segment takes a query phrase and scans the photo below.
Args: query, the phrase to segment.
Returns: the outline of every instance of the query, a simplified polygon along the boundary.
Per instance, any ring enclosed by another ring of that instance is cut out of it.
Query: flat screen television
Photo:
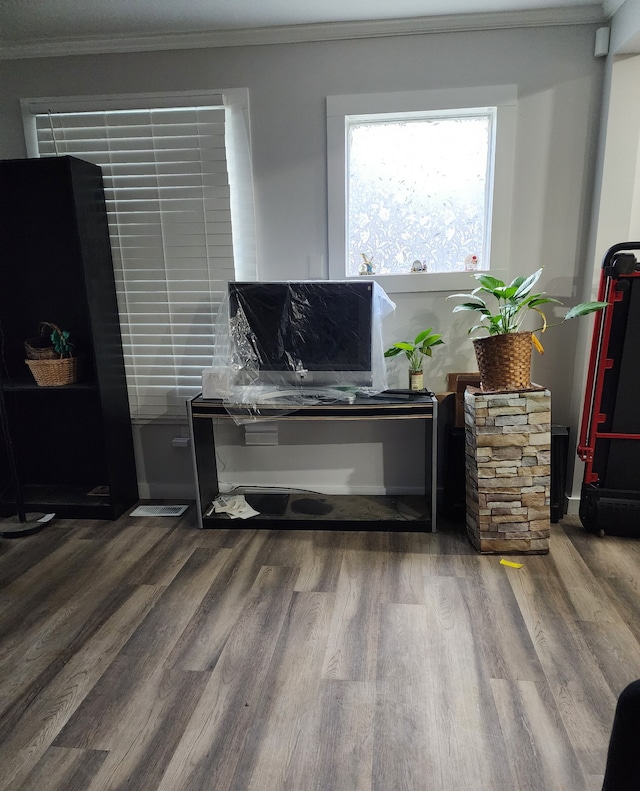
[[[257,379],[252,383],[289,387],[293,384],[300,387],[329,386],[372,386],[372,324],[374,317],[373,282],[300,281],[296,282],[229,282],[229,314],[233,354],[240,366],[255,372]]]

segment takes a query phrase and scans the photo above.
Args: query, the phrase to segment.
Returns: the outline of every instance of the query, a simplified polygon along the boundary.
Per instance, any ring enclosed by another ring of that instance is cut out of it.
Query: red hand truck
[[[612,246],[604,256],[597,300],[609,303],[608,307],[596,313],[577,454],[585,464],[579,513],[582,524],[588,531],[619,536],[640,537],[640,267],[634,253],[640,251],[640,242],[626,242]]]

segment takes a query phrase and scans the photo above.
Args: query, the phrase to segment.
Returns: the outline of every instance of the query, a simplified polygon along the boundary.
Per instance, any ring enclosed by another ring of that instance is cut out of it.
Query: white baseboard
[[[579,515],[580,500],[580,496],[565,496],[565,513],[568,515]]]

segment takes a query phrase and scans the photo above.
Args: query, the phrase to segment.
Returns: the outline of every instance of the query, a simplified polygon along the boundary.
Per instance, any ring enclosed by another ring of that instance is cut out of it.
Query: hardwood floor
[[[198,531],[191,509],[182,518],[122,518],[116,522],[57,521],[37,536],[0,542],[0,790],[9,791],[381,791],[597,791],[601,784],[616,696],[629,681],[640,677],[640,541],[591,536],[570,520],[553,527],[550,555],[521,557],[521,570],[500,565],[498,556],[480,556],[469,546],[462,525],[442,526],[437,534],[253,530],[249,522],[239,529]]]

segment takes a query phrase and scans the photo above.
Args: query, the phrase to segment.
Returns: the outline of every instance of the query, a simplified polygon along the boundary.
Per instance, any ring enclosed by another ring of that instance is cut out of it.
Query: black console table
[[[263,528],[357,530],[436,531],[436,506],[437,400],[433,394],[425,393],[417,397],[406,398],[383,395],[376,397],[360,397],[351,403],[314,404],[293,406],[283,415],[283,407],[260,406],[261,419],[277,421],[322,421],[403,420],[422,421],[425,429],[425,476],[424,497],[406,496],[362,496],[363,509],[358,510],[358,495],[317,495],[315,502],[307,495],[247,493],[246,500],[261,514],[248,520],[232,520],[225,514],[211,513],[211,505],[220,492],[216,462],[215,435],[215,422],[233,419],[224,403],[217,399],[205,399],[200,395],[188,402],[188,413],[196,487],[196,498],[200,528],[240,528],[250,526]]]

